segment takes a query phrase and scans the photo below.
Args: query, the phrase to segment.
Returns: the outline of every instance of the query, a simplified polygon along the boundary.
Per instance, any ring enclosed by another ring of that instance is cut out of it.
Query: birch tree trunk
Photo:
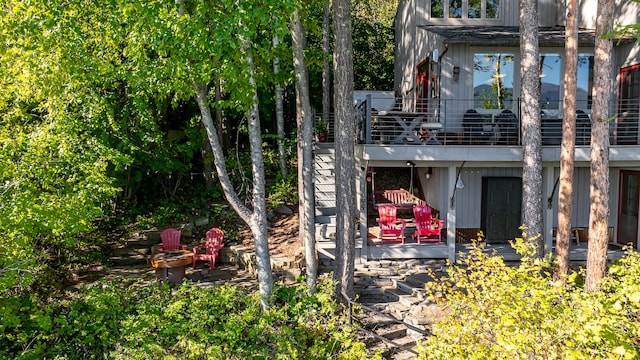
[[[252,108],[250,111],[248,124],[250,148],[252,163],[253,189],[253,213],[249,224],[253,233],[257,264],[257,269],[260,291],[261,305],[264,311],[270,306],[273,289],[273,280],[270,261],[267,233],[266,183],[265,179],[263,153],[260,122],[259,115],[259,103],[254,68],[253,59],[248,43],[245,48],[247,56],[247,62],[249,70],[249,82],[253,91]]]
[[[607,257],[609,211],[609,108],[611,97],[611,71],[612,39],[604,36],[612,32],[612,26],[613,0],[598,0],[596,28],[594,75],[591,132],[590,205],[589,231],[587,263],[587,270],[585,282],[585,290],[591,292],[599,290],[601,285],[600,281],[605,276]]]
[[[216,127],[219,139],[221,139],[221,144],[223,153],[226,154],[228,149],[231,145],[231,138],[229,132],[230,127],[228,120],[222,116],[222,109],[218,107],[215,109],[215,113]],[[221,81],[219,77],[216,77],[215,81],[214,90],[214,94],[216,103],[220,103],[222,99],[222,92]]]
[[[536,241],[537,255],[543,256],[542,219],[543,204],[542,187],[542,163],[540,117],[539,51],[538,38],[538,13],[536,0],[520,0],[520,39],[521,61],[521,118],[523,137],[523,181],[522,204],[523,223],[526,228],[526,234],[529,241]]]
[[[569,268],[569,256],[573,191],[576,121],[576,102],[578,49],[577,0],[567,0],[566,19],[565,59],[563,120],[561,156],[560,163],[560,183],[558,205],[558,227],[556,241],[556,269],[554,277],[564,283],[566,282],[565,276]]]
[[[194,83],[193,88],[202,119],[212,150],[218,177],[227,200],[236,212],[250,228],[252,232],[256,257],[261,307],[263,311],[267,310],[271,303],[274,283],[271,270],[267,234],[266,203],[264,165],[259,116],[257,89],[253,59],[250,47],[250,42],[239,35],[241,40],[243,53],[246,57],[251,93],[251,104],[248,123],[250,150],[252,161],[253,197],[252,201],[253,209],[248,209],[240,199],[234,189],[227,172],[224,154],[218,135],[218,130],[214,124],[208,101],[208,89],[204,84]],[[180,16],[184,16],[184,0],[175,0],[179,7]],[[244,24],[240,21],[240,29],[245,29]],[[216,90],[216,100],[219,94]]]
[[[283,179],[287,179],[288,175],[287,159],[285,150],[284,141],[285,137],[284,122],[283,95],[283,89],[278,79],[279,69],[279,58],[275,57],[273,61],[273,70],[277,80],[275,92],[276,108],[276,118],[277,134],[278,138],[277,142],[281,175]],[[277,35],[274,35],[272,39],[274,49],[279,46],[279,39]],[[273,21],[276,21],[275,17]]]
[[[203,162],[203,175],[205,182],[205,187],[207,190],[211,190],[214,184],[213,179],[214,168],[213,161],[213,154],[210,141],[205,137],[202,142],[203,146],[202,154]]]
[[[334,98],[335,120],[336,204],[337,211],[336,230],[336,254],[334,276],[336,283],[336,299],[343,299],[343,295],[352,299],[354,295],[353,284],[354,280],[355,232],[356,207],[355,194],[354,170],[355,116],[353,101],[353,50],[351,33],[350,0],[334,0],[333,5],[334,53]]]
[[[322,41],[323,61],[322,84],[322,106],[323,120],[327,125],[330,119],[328,117],[331,111],[330,93],[331,91],[330,68],[329,60],[330,52],[330,45],[329,41],[330,37],[330,8],[329,1],[325,1],[323,9],[323,26]]]
[[[291,29],[293,48],[293,57],[296,80],[297,107],[299,156],[298,157],[299,178],[298,182],[302,188],[302,195],[299,202],[300,226],[299,234],[305,250],[306,280],[310,293],[315,292],[318,271],[315,235],[315,213],[313,171],[313,158],[312,147],[314,122],[310,104],[309,87],[307,67],[304,61],[304,53],[305,39],[304,30],[300,22],[298,11],[294,11],[291,22]]]

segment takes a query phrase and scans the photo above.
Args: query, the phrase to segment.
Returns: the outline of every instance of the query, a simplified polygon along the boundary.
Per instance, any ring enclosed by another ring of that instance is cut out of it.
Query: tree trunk
[[[305,43],[304,30],[300,22],[298,11],[294,11],[291,22],[291,29],[293,48],[293,57],[296,80],[297,107],[299,156],[298,155],[299,173],[299,183],[302,188],[302,195],[299,203],[300,225],[300,237],[304,246],[306,269],[306,280],[310,293],[315,292],[318,271],[315,235],[315,219],[313,169],[313,157],[312,148],[314,121],[311,111],[307,68],[304,59],[304,49]]]
[[[205,137],[202,144],[203,146],[202,152],[203,168],[203,175],[205,182],[205,188],[210,191],[213,187],[213,175],[214,171],[213,160],[213,154],[210,141]]]
[[[325,1],[323,11],[323,30],[322,39],[323,61],[322,84],[322,108],[323,120],[327,125],[330,121],[329,117],[331,110],[330,93],[331,89],[330,70],[329,58],[330,54],[330,45],[329,41],[330,35],[330,8],[329,1]]]
[[[287,159],[285,150],[284,141],[285,137],[284,122],[283,95],[283,90],[280,81],[276,79],[275,99],[276,97],[276,120],[278,140],[277,141],[281,175],[283,179],[287,179],[288,175]],[[273,61],[273,69],[277,79],[279,72],[279,58],[275,57]],[[272,40],[274,49],[279,46],[279,40],[277,35],[274,35]]]
[[[585,290],[591,292],[599,290],[601,279],[605,276],[607,257],[608,230],[609,214],[609,119],[609,107],[611,96],[611,71],[612,39],[603,37],[612,32],[613,0],[598,0],[596,28],[594,75],[591,134],[590,205],[589,231],[587,265],[587,270],[585,282]]]
[[[537,255],[543,256],[542,219],[543,204],[542,187],[542,165],[541,142],[540,115],[539,58],[538,33],[538,13],[536,0],[520,0],[520,38],[521,60],[521,117],[523,137],[523,181],[522,204],[523,223],[526,228],[526,233],[528,241],[536,241]]]
[[[262,310],[266,310],[269,307],[273,291],[273,279],[271,271],[268,249],[265,192],[264,169],[260,136],[259,121],[257,117],[257,95],[254,95],[254,104],[250,112],[249,129],[253,169],[252,169],[254,186],[253,197],[253,212],[245,206],[235,191],[228,175],[224,158],[207,99],[208,91],[204,85],[195,84],[196,99],[201,113],[203,122],[214,154],[214,161],[219,179],[227,200],[239,216],[245,221],[252,231],[257,260],[258,277]],[[252,59],[248,55],[248,62],[252,65]]]
[[[577,27],[577,0],[567,0],[566,20],[565,60],[563,121],[561,157],[560,162],[560,184],[558,204],[558,227],[556,241],[556,270],[554,275],[556,279],[566,283],[565,275],[568,273],[572,207],[573,195],[573,185],[575,146],[576,118],[577,61],[578,56]]]
[[[253,59],[248,42],[246,40],[244,48],[246,52],[248,68],[249,68],[249,79],[250,87],[253,91],[252,98],[252,109],[250,110],[248,126],[250,149],[252,164],[253,186],[253,209],[252,220],[250,224],[253,233],[257,264],[257,271],[259,283],[261,304],[264,311],[270,306],[273,289],[273,282],[269,252],[267,234],[266,184],[265,180],[263,154],[259,113],[259,103],[254,68]]]
[[[350,13],[350,0],[337,0],[333,2],[334,52],[334,82],[335,86],[334,97],[335,118],[336,204],[337,211],[336,230],[336,254],[334,276],[336,283],[336,294],[338,300],[346,296],[352,299],[354,295],[353,283],[354,279],[355,233],[356,205],[355,196],[354,168],[355,112],[353,102],[353,52]]]
[[[222,114],[222,110],[220,107],[216,107],[216,129],[218,134],[218,138],[222,140],[221,142],[223,154],[227,154],[227,151],[231,145],[231,138],[229,132],[229,124],[227,119],[223,118]],[[219,78],[216,78],[214,87],[215,95],[214,93],[216,103],[220,103],[222,99],[222,95],[221,82]]]
[[[235,191],[227,172],[223,150],[218,137],[218,130],[214,124],[208,101],[208,89],[204,84],[193,83],[197,103],[200,110],[204,127],[211,145],[218,177],[227,200],[237,213],[250,228],[253,236],[256,255],[261,308],[265,312],[271,304],[274,283],[271,268],[268,245],[267,233],[265,182],[263,153],[259,117],[257,88],[252,54],[250,48],[250,42],[245,39],[242,43],[242,49],[246,56],[249,78],[249,85],[252,92],[251,107],[249,111],[249,138],[252,163],[253,191],[253,211],[249,210],[242,202]],[[180,15],[184,16],[184,0],[175,0],[180,6]],[[219,94],[216,90],[216,99]]]

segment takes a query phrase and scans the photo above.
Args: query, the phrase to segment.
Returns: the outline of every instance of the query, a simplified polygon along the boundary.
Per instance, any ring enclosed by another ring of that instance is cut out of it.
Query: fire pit
[[[156,277],[162,281],[169,281],[170,284],[175,285],[179,285],[181,284],[185,274],[185,267],[193,262],[193,252],[190,250],[173,250],[175,251],[170,251],[158,253],[151,255],[148,260],[149,264],[155,268],[156,268]]]

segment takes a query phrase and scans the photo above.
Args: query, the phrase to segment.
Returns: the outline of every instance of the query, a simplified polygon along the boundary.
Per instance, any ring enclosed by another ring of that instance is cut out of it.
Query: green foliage
[[[299,204],[297,176],[298,177],[297,171],[294,173],[290,173],[287,179],[278,178],[274,184],[269,187],[268,194],[268,203],[270,207],[274,208],[281,204]]]
[[[97,358],[130,359],[170,358],[187,359],[246,359],[251,358],[274,359],[362,359],[366,357],[364,344],[354,341],[354,332],[347,326],[341,307],[332,300],[330,283],[320,282],[316,294],[309,296],[303,285],[277,287],[274,293],[274,306],[264,314],[261,310],[258,293],[246,293],[240,288],[227,285],[204,289],[185,283],[181,288],[171,289],[167,286],[148,286],[116,280],[81,289],[75,296],[51,305],[42,305],[30,300],[11,297],[2,298],[3,313],[0,336],[0,358],[25,359],[53,358],[68,359]]]
[[[316,134],[322,133],[326,133],[327,131],[327,126],[325,122],[320,118],[318,118],[316,122],[316,128],[315,126]]]
[[[602,293],[588,294],[576,283],[577,273],[568,276],[566,287],[552,280],[552,264],[550,258],[534,259],[535,245],[523,239],[517,239],[512,244],[523,257],[519,266],[508,266],[500,256],[489,254],[480,242],[475,242],[471,252],[449,268],[447,277],[426,285],[433,299],[448,310],[446,317],[433,325],[432,336],[420,345],[421,359],[527,359],[531,358],[554,359],[634,359],[640,357],[640,276],[640,258],[637,252],[628,252],[624,258],[610,267],[609,275],[604,280]]]
[[[369,1],[359,0],[352,3],[352,26],[354,69],[354,89],[389,90],[393,89],[394,37],[393,21],[398,5],[397,1]]]

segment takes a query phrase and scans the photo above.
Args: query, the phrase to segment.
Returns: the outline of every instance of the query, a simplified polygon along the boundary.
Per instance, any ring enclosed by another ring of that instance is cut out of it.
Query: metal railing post
[[[371,144],[372,142],[372,138],[371,134],[372,130],[372,116],[371,103],[372,99],[370,94],[366,94],[365,115],[365,143],[367,144]]]

